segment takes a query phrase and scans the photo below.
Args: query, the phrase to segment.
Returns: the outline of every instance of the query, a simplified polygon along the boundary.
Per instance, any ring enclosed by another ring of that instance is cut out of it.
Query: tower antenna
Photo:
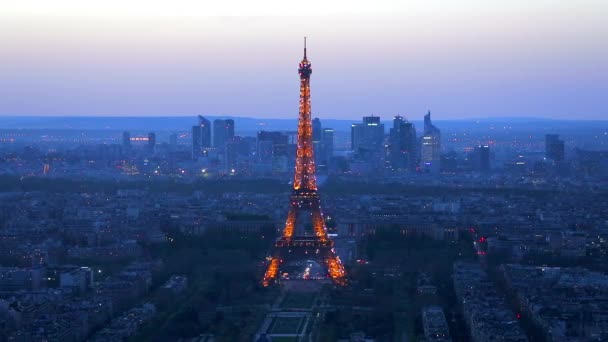
[[[304,58],[305,60],[307,56],[306,43],[307,37],[304,37]]]

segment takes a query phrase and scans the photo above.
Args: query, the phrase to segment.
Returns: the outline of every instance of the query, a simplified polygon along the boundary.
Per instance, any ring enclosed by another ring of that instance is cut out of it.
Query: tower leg
[[[279,269],[280,261],[277,257],[273,257],[269,264],[264,276],[262,283],[263,286],[266,287],[270,285],[277,277]]]
[[[295,229],[296,215],[296,210],[293,204],[294,203],[292,203],[289,210],[287,219],[283,230],[283,234],[282,237],[286,239],[291,239],[293,235]]]
[[[320,206],[320,200],[316,197],[311,204],[312,219],[313,223],[313,227],[315,235],[321,242],[325,242],[328,240],[325,222]]]

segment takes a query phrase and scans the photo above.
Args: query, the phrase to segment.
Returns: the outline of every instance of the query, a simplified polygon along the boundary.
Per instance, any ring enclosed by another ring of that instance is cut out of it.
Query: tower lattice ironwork
[[[342,264],[334,249],[334,243],[328,236],[324,217],[322,211],[316,181],[314,155],[313,151],[310,88],[311,63],[307,60],[306,45],[306,38],[304,38],[304,56],[299,65],[300,86],[299,116],[296,160],[292,194],[290,198],[290,207],[282,234],[275,243],[272,255],[263,279],[263,285],[267,286],[277,279],[282,264],[292,260],[313,259],[326,268],[328,276],[337,284],[345,284],[345,272]]]

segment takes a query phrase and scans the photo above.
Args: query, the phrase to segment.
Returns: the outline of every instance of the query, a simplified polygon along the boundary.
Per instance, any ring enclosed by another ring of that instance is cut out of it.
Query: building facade
[[[424,117],[424,133],[421,142],[421,166],[424,171],[434,173],[438,173],[440,170],[441,137],[440,130],[432,124],[430,110]]]

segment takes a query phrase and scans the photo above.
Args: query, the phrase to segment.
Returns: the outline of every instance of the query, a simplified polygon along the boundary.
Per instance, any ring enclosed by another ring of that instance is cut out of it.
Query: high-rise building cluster
[[[213,119],[213,130],[210,120],[202,116],[198,116],[198,124],[193,126],[191,131],[192,147],[191,159],[201,167],[205,174],[209,174],[213,172],[266,175],[275,174],[287,174],[293,170],[297,143],[295,131],[270,131],[264,130],[258,131],[255,137],[235,135],[235,121],[231,119]],[[317,167],[321,170],[326,170],[332,158],[334,149],[334,130],[330,128],[322,128],[321,120],[317,118],[312,121],[313,133],[313,146]]]
[[[351,124],[350,141],[344,139],[344,132],[337,132],[332,128],[325,128],[320,118],[315,118],[311,120],[313,154],[317,170],[322,173],[347,173],[368,175],[389,173],[397,175],[402,174],[424,173],[435,174],[442,171],[451,172],[461,170],[463,166],[456,166],[457,159],[453,152],[442,153],[442,131],[432,123],[430,110],[424,117],[424,125],[422,131],[417,131],[414,123],[399,115],[394,116],[391,127],[387,130],[380,117],[372,115],[363,117],[361,122]],[[256,137],[235,135],[235,121],[231,119],[216,119],[212,122],[204,117],[199,115],[197,125],[192,127],[192,159],[207,173],[211,172],[262,175],[287,175],[293,168],[295,155],[297,147],[296,132],[262,130],[257,132]],[[491,168],[492,157],[489,144],[481,143],[467,150],[465,170],[488,172]],[[342,144],[336,152],[336,133]],[[343,141],[348,141],[348,148]]]
[[[355,163],[355,170],[359,172],[376,172],[384,167],[393,171],[408,172],[420,171],[436,173],[440,171],[441,151],[441,131],[431,123],[431,115],[429,111],[424,118],[424,130],[422,136],[418,139],[415,125],[403,117],[398,115],[394,117],[388,136],[385,133],[384,125],[377,116],[363,117],[362,123],[353,123],[351,129],[351,148],[353,152],[353,159],[360,163]]]
[[[576,172],[593,176],[604,174],[608,168],[606,152],[570,147],[579,138],[568,135],[568,143],[558,134],[511,136],[508,126],[501,135],[494,136],[481,131],[494,126],[471,129],[460,124],[446,122],[442,130],[432,120],[428,111],[420,124],[402,115],[395,115],[389,123],[374,115],[366,116],[359,122],[332,122],[331,126],[337,125],[338,129],[325,127],[326,122],[319,118],[311,119],[312,145],[316,170],[320,174],[349,176],[386,177],[397,180],[417,175],[449,175],[469,173],[476,177],[491,177],[501,173],[516,174],[547,174],[564,176]],[[261,130],[247,122],[240,125],[238,120],[227,118],[212,118],[199,115],[190,130],[162,130],[150,131],[146,129],[120,131],[108,142],[84,145],[64,152],[68,160],[82,159],[108,175],[117,173],[127,176],[166,176],[170,175],[211,177],[229,175],[275,177],[286,179],[293,170],[297,147],[297,132],[293,130],[274,130],[267,126]],[[60,173],[78,172],[75,163],[57,163],[52,154],[44,158],[44,162],[36,167],[36,172],[50,176]],[[26,159],[35,151],[27,147],[23,152]]]
[[[233,119],[214,119],[212,128],[211,121],[200,115],[198,117],[198,125],[193,126],[191,131],[192,145],[192,159],[196,161],[203,161],[206,166],[215,166],[220,167],[223,171],[227,170],[234,174],[237,163],[237,158],[242,142],[242,137],[235,136],[235,123]]]
[[[535,142],[533,156],[519,140],[499,141],[491,135],[469,135],[468,128],[460,128],[450,123],[448,133],[443,132],[432,120],[430,110],[424,116],[421,127],[417,127],[409,116],[395,115],[389,124],[376,115],[365,116],[358,122],[338,130],[324,126],[324,122],[318,117],[311,120],[312,146],[316,171],[321,174],[401,178],[417,174],[435,175],[440,173],[444,174],[473,173],[478,176],[491,176],[501,172],[520,174],[529,172],[559,174],[564,175],[576,168],[588,174],[601,174],[606,168],[600,160],[605,160],[605,153],[576,149],[570,152],[570,160],[566,160],[565,141],[557,134],[546,134],[543,141]],[[90,158],[104,160],[108,166],[115,161],[115,169],[126,175],[162,175],[201,176],[210,177],[228,175],[286,177],[293,171],[297,147],[297,132],[292,130],[253,130],[245,125],[237,136],[237,120],[226,118],[210,118],[199,115],[190,131],[157,132],[133,131],[122,131],[122,143],[99,145]],[[52,160],[48,158],[41,170],[46,174],[52,174],[58,171]],[[507,136],[500,139],[511,139]]]

